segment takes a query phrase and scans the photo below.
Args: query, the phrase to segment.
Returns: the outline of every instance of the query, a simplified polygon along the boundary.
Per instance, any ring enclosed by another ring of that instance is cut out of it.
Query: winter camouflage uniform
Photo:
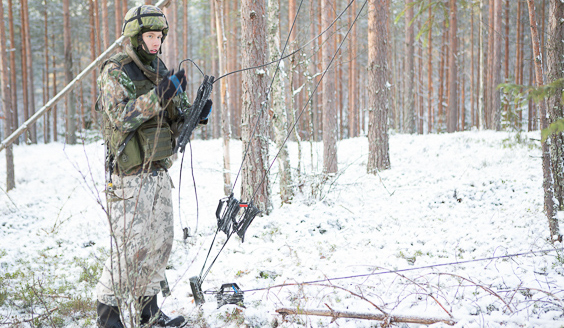
[[[112,243],[111,256],[106,262],[96,289],[98,301],[111,306],[118,306],[117,297],[131,297],[154,296],[159,292],[173,243],[173,212],[171,194],[172,182],[167,172],[172,163],[171,158],[176,127],[179,123],[179,108],[186,108],[190,106],[185,93],[175,96],[166,107],[162,106],[154,88],[167,73],[166,67],[158,57],[149,66],[139,67],[140,63],[132,49],[128,47],[125,52],[115,55],[104,63],[98,82],[100,90],[99,109],[103,111],[104,137],[109,154],[109,162],[112,172],[107,194],[107,206],[111,223]],[[136,160],[130,157],[141,157]]]

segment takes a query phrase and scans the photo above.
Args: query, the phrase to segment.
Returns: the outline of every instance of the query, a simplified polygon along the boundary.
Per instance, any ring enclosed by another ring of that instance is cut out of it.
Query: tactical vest
[[[177,119],[175,107],[172,103],[167,108],[166,115],[157,115],[141,125],[137,130],[125,134],[113,127],[104,113],[104,137],[114,161],[113,165],[117,167],[120,173],[126,173],[141,165],[149,169],[159,162],[173,155],[175,141],[170,126],[170,122]],[[137,98],[151,91],[156,85],[150,81],[127,53],[120,53],[110,57],[102,66],[102,70],[106,63],[111,62],[118,64],[134,84]],[[165,76],[168,71],[163,62],[157,56],[151,66],[159,68],[158,76]]]

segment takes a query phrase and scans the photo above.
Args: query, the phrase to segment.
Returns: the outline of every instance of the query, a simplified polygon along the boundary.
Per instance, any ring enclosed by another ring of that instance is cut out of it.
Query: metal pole
[[[43,115],[49,110],[68,93],[74,89],[78,82],[79,82],[83,79],[105,60],[107,56],[123,43],[125,36],[121,36],[93,62],[80,73],[63,89],[32,116],[26,121],[0,144],[0,152],[12,143]],[[170,0],[160,0],[155,6],[161,8],[169,4]]]

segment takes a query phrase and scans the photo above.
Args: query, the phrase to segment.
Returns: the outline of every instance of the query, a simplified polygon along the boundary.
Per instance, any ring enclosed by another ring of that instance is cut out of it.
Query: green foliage
[[[43,327],[47,325],[51,327],[63,327],[68,324],[68,319],[90,322],[95,307],[92,295],[92,291],[102,270],[102,264],[87,258],[81,258],[75,257],[72,263],[62,263],[60,256],[51,254],[49,249],[40,250],[36,260],[32,261],[18,260],[18,269],[13,269],[9,266],[3,264],[0,276],[0,306],[5,305],[22,309],[18,314],[10,317],[10,322],[16,325],[32,317],[35,318],[28,323],[33,327]],[[75,268],[80,268],[80,275],[69,275],[68,272],[73,272]]]
[[[564,78],[561,78],[550,83],[539,87],[514,84],[512,83],[503,83],[498,85],[497,89],[501,89],[506,93],[514,97],[515,101],[522,101],[522,99],[533,100],[536,104],[550,97],[559,96],[562,104],[564,104],[564,95],[563,91],[564,87]],[[542,141],[543,143],[551,134],[559,133],[564,131],[564,118],[562,118],[550,124],[548,128],[541,131]]]

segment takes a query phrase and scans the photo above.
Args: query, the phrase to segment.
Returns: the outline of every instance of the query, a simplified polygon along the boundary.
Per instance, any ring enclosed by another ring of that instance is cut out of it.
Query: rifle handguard
[[[201,113],[207,100],[208,100],[213,89],[214,76],[209,76],[205,75],[203,81],[198,90],[196,97],[190,110],[186,110],[183,114],[184,118],[184,124],[176,143],[174,151],[175,153],[179,151],[183,153],[188,142],[189,142],[192,132],[199,122]]]

